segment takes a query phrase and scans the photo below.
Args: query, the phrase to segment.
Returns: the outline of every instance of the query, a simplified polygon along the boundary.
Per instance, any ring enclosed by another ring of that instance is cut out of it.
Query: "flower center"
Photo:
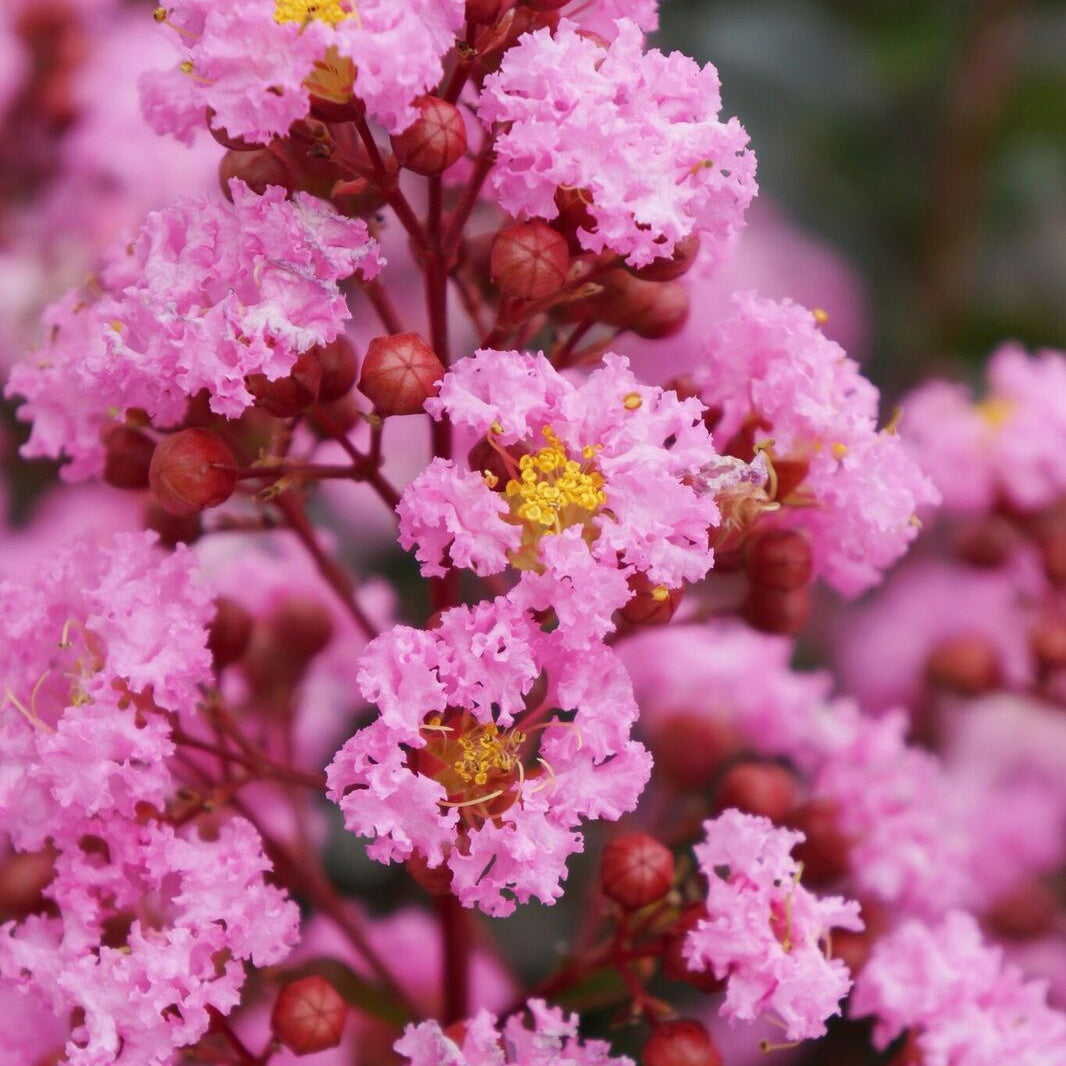
[[[279,24],[296,23],[304,25],[313,20],[321,21],[333,26],[353,16],[354,12],[342,4],[341,0],[275,0],[275,10],[274,19]]]

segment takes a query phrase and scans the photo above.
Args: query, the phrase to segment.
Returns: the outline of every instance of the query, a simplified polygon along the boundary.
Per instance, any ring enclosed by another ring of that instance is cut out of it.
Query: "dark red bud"
[[[685,983],[702,992],[710,994],[718,991],[724,986],[725,980],[716,978],[710,969],[702,970],[690,970],[684,954],[684,945],[687,935],[708,915],[702,904],[694,904],[682,912],[669,934],[662,958],[662,972],[667,979]]]
[[[954,533],[953,542],[955,553],[964,561],[971,565],[986,568],[996,568],[1005,564],[1018,540],[1018,533],[1007,519],[998,515],[992,515],[965,523]]]
[[[977,696],[998,688],[1002,680],[1002,670],[999,652],[989,639],[977,634],[962,634],[943,640],[930,654],[926,663],[926,677],[932,685],[944,688],[965,696]]]
[[[1037,535],[1046,575],[1055,586],[1066,586],[1066,518],[1056,513],[1055,517],[1046,523]]]
[[[491,276],[502,292],[519,300],[539,300],[559,290],[565,281],[571,263],[565,239],[545,222],[535,220],[509,227],[500,231],[493,241],[491,252]]]
[[[720,811],[729,808],[735,808],[741,811],[766,817],[777,823],[783,822],[796,805],[797,787],[794,775],[784,767],[771,763],[742,762],[732,767],[722,779],[715,800],[715,808]]]
[[[262,146],[241,137],[230,135],[226,130],[216,125],[214,121],[216,114],[213,108],[207,107],[206,112],[206,125],[211,136],[223,147],[237,151],[252,151]]]
[[[680,1019],[660,1024],[654,1029],[644,1046],[642,1057],[642,1066],[723,1066],[722,1056],[704,1027],[697,1021],[690,1019]]]
[[[149,484],[149,471],[155,444],[145,433],[126,425],[114,425],[107,428],[102,434],[106,452],[103,478],[106,483],[118,488],[135,490],[147,488]]]
[[[616,837],[608,843],[603,852],[600,874],[601,887],[606,896],[626,908],[636,910],[662,898],[672,888],[674,873],[674,858],[669,849],[644,833],[631,833]]]
[[[602,280],[603,291],[591,300],[591,306],[595,314],[602,322],[620,329],[629,330],[646,339],[661,339],[674,335],[683,328],[689,313],[689,297],[687,289],[675,281],[659,282],[642,281],[621,268],[610,272]]]
[[[275,646],[284,649],[286,657],[303,662],[308,662],[327,647],[333,637],[334,627],[332,616],[327,608],[315,598],[294,596],[285,600],[269,619],[268,624]]]
[[[22,918],[41,909],[43,902],[42,891],[53,880],[54,872],[54,858],[46,852],[12,853],[0,859],[0,921]]]
[[[628,579],[628,584],[634,595],[621,610],[622,617],[634,624],[655,625],[669,623],[683,598],[683,588],[672,589],[654,583],[644,574],[639,572]]]
[[[466,0],[465,11],[466,20],[474,23],[487,24],[495,22],[501,12],[503,5],[503,0]]]
[[[551,222],[552,227],[566,239],[569,252],[575,256],[584,252],[578,237],[579,231],[593,232],[598,225],[590,210],[591,194],[584,190],[569,188],[556,190],[554,200],[559,213]]]
[[[269,148],[258,148],[250,151],[230,150],[222,158],[219,165],[219,179],[222,190],[227,199],[232,199],[229,183],[232,178],[239,179],[258,195],[262,195],[269,186],[279,186],[288,190],[292,190],[293,182],[289,167],[281,156]]]
[[[676,243],[674,251],[669,257],[662,257],[643,267],[637,268],[628,268],[633,275],[641,280],[659,282],[674,280],[686,273],[695,263],[700,247],[700,237],[696,231]]]
[[[1040,881],[1030,880],[1020,884],[996,901],[986,915],[987,922],[996,934],[1013,939],[1030,939],[1050,933],[1055,924],[1058,912],[1058,903],[1055,893]]]
[[[346,396],[354,385],[357,375],[357,360],[355,348],[343,334],[331,342],[315,349],[320,370],[320,382],[318,396],[320,403],[330,403]]]
[[[832,800],[815,799],[798,807],[788,815],[786,824],[805,833],[806,839],[793,849],[794,858],[803,863],[803,878],[805,882],[815,886],[830,884],[844,876],[849,869],[851,846],[851,839],[840,829],[838,808]]]
[[[1031,650],[1041,673],[1045,673],[1066,668],[1066,615],[1049,608],[1039,615],[1029,633],[1029,642]]]
[[[810,586],[789,590],[783,590],[761,585],[750,585],[743,607],[744,618],[755,628],[768,633],[794,635],[804,628],[809,618],[811,606]]]
[[[418,174],[426,176],[439,174],[446,170],[465,154],[467,147],[467,132],[462,114],[456,106],[435,96],[424,96],[414,102],[419,115],[411,125],[391,139],[393,151],[400,165]]]
[[[217,669],[222,669],[239,659],[248,645],[252,629],[252,620],[247,610],[233,599],[221,595],[215,601],[215,614],[208,631],[208,647],[211,652]]]
[[[739,747],[739,740],[734,730],[725,720],[694,711],[679,711],[666,716],[656,715],[657,727],[652,744],[656,770],[677,788],[703,789],[714,772],[725,759],[736,753]]]
[[[317,348],[312,348],[299,355],[290,373],[284,377],[272,380],[262,373],[253,373],[246,376],[246,386],[255,399],[256,406],[279,418],[291,418],[303,412],[318,400],[322,375]]]
[[[324,977],[310,976],[290,983],[281,990],[275,1003],[271,1018],[271,1029],[275,1037],[286,1047],[298,1055],[309,1054],[337,1046],[341,1039],[348,1011],[347,1003]]]
[[[382,415],[402,415],[422,412],[425,401],[437,393],[437,384],[446,371],[434,351],[419,334],[411,332],[376,338],[370,342],[362,367],[359,388]]]
[[[152,458],[149,474],[151,488],[160,505],[173,515],[188,516],[225,502],[233,492],[237,482],[237,466],[230,448],[216,435],[205,429],[186,429],[167,436],[158,444]]]
[[[745,562],[747,576],[752,584],[785,591],[798,589],[808,584],[812,576],[813,566],[811,545],[805,534],[790,530],[770,530],[751,538],[748,543]]]
[[[198,540],[203,531],[200,513],[178,516],[168,512],[153,498],[149,498],[146,505],[144,519],[145,528],[156,532],[159,536],[161,544],[166,547],[173,547],[180,543],[190,544]]]

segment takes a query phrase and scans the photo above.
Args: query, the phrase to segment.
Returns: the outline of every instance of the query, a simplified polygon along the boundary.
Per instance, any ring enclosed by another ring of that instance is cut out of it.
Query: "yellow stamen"
[[[825,309],[819,307],[813,309],[812,313],[815,323],[819,326],[823,326],[829,323],[830,317],[828,313]]]
[[[321,21],[333,26],[353,16],[354,12],[343,7],[340,0],[275,0],[275,10],[274,19],[279,24],[296,23],[304,25],[313,20]]]
[[[841,442],[835,442],[832,446],[831,451],[834,459],[841,461],[848,453],[848,449],[846,445]]]
[[[638,409],[642,406],[642,398],[638,392],[629,392],[623,399],[623,406],[630,411]]]

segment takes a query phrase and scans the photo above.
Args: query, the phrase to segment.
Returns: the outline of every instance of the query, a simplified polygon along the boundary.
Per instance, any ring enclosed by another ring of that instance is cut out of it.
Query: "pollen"
[[[1003,427],[1013,413],[1014,405],[1009,399],[992,396],[974,405],[977,413],[986,423],[990,427],[997,430]]]
[[[593,445],[582,448],[583,463],[569,456],[565,447],[549,426],[541,430],[548,443],[535,453],[522,456],[518,463],[517,476],[508,481],[504,491],[517,518],[545,532],[558,532],[567,527],[587,521],[606,501],[603,477],[592,463],[597,450]]]
[[[638,392],[629,392],[623,399],[623,405],[625,409],[631,411],[639,409],[642,405],[642,398]]]
[[[279,24],[296,23],[303,25],[315,20],[324,22],[331,26],[335,26],[341,22],[353,16],[354,12],[341,5],[341,0],[275,0],[275,10],[274,19]]]
[[[813,309],[812,313],[815,323],[819,326],[824,326],[828,324],[830,317],[828,313],[825,309],[819,307]]]
[[[460,754],[453,764],[454,770],[465,783],[486,786],[491,775],[509,775],[515,772],[520,759],[519,750],[526,739],[526,734],[519,730],[501,732],[494,723],[487,723],[458,738]]]

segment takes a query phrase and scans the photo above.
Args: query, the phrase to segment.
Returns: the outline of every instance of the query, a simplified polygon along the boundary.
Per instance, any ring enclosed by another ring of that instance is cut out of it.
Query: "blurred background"
[[[775,200],[800,227],[839,250],[860,278],[867,318],[861,344],[869,373],[891,398],[935,370],[951,370],[956,359],[978,362],[1003,338],[1016,338],[1029,347],[1066,347],[1066,4],[1058,0],[664,0],[659,45],[714,62],[722,78],[725,113],[741,117],[758,155],[761,198]]]

